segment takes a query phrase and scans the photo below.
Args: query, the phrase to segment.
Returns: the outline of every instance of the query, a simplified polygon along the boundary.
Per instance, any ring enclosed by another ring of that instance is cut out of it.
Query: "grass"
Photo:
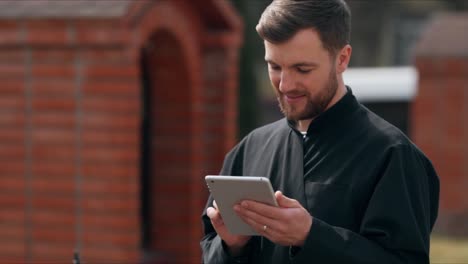
[[[431,239],[431,247],[430,258],[432,264],[468,264],[468,238],[463,239],[447,237],[438,235],[433,235]]]

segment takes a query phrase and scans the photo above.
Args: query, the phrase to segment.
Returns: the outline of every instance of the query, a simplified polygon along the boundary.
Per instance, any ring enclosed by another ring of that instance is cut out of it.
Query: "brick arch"
[[[142,18],[129,27],[136,27],[130,30],[134,33],[130,51],[136,58],[140,53],[140,49],[150,42],[147,42],[155,32],[162,31],[170,32],[181,46],[181,53],[188,68],[192,69],[189,73],[190,82],[192,85],[191,89],[195,91],[199,91],[201,80],[199,72],[201,61],[200,48],[202,29],[198,15],[194,13],[193,9],[184,1],[154,1],[150,7],[144,6],[140,8],[147,9]]]
[[[178,257],[174,263],[199,263],[201,253],[199,244],[202,234],[200,223],[200,213],[207,198],[207,191],[202,177],[206,174],[213,174],[218,172],[227,147],[231,147],[234,141],[236,132],[236,84],[237,50],[240,44],[241,35],[238,26],[231,28],[210,28],[224,12],[226,7],[221,0],[203,2],[212,8],[208,13],[193,1],[152,1],[147,4],[137,1],[135,7],[123,21],[129,31],[133,36],[129,43],[128,53],[139,62],[141,51],[147,48],[159,49],[158,45],[171,38],[171,46],[178,47],[178,61],[186,71],[185,87],[178,90],[188,96],[185,102],[188,107],[183,110],[186,114],[184,121],[188,124],[184,136],[189,138],[178,151],[184,154],[185,161],[181,164],[187,164],[191,170],[185,170],[184,184],[164,187],[168,189],[173,188],[173,193],[184,197],[179,205],[173,207],[183,208],[184,214],[163,225],[165,234],[159,233],[161,241],[153,248],[160,251],[159,245],[165,247],[163,253]],[[158,71],[167,66],[159,61],[153,68],[159,67]],[[162,204],[151,211],[167,210]],[[213,19],[206,18],[213,15]]]
[[[201,67],[199,29],[196,14],[182,1],[159,1],[148,8],[140,21],[135,24],[134,32],[138,36],[132,46],[135,51],[139,50],[140,60],[146,68],[147,87],[149,94],[150,135],[147,143],[151,144],[147,172],[150,176],[149,192],[150,209],[148,213],[148,223],[151,223],[148,250],[155,255],[157,260],[167,258],[173,263],[191,263],[199,261],[199,252],[200,226],[199,221],[186,221],[200,214],[201,207],[193,207],[193,196],[204,187],[199,179],[201,174],[195,159],[197,146],[201,137],[201,113],[195,110],[200,101],[201,77],[199,72]]]

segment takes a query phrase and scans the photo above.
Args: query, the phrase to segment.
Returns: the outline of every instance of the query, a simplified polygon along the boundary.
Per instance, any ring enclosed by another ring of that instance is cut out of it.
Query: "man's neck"
[[[307,119],[305,120],[298,120],[298,122],[296,124],[296,129],[301,132],[307,132],[309,126],[313,119]]]

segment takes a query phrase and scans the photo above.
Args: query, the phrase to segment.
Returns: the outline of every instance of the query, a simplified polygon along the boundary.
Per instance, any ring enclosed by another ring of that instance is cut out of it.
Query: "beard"
[[[335,71],[333,68],[330,72],[328,79],[325,85],[321,90],[317,96],[312,97],[310,93],[305,94],[307,100],[304,109],[300,109],[292,104],[288,104],[283,96],[277,92],[277,98],[281,112],[283,113],[288,120],[298,121],[301,120],[313,119],[325,111],[330,102],[336,93],[338,88],[338,83]]]

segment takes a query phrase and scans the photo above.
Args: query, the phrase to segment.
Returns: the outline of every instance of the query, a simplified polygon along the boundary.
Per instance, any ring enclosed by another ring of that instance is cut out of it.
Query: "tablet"
[[[253,200],[278,207],[271,184],[268,178],[263,177],[241,176],[223,176],[207,175],[205,180],[212,195],[217,204],[219,210],[226,226],[230,233],[241,235],[260,235],[240,218],[234,211],[233,206],[243,200]]]

